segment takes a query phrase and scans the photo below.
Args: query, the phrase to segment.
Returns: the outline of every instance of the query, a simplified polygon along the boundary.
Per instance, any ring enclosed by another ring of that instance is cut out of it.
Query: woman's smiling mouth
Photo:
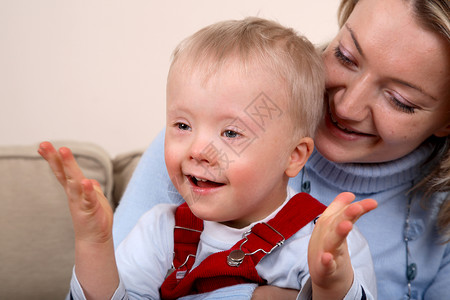
[[[327,113],[329,117],[328,119],[333,126],[346,134],[362,136],[367,137],[375,137],[375,135],[362,132],[353,130],[348,128],[337,121],[332,113],[330,108],[329,108]]]
[[[341,130],[347,133],[352,134],[361,134],[358,132],[356,132],[348,129],[339,123],[335,120],[333,115],[332,115],[330,111],[329,114],[331,123],[337,127]]]

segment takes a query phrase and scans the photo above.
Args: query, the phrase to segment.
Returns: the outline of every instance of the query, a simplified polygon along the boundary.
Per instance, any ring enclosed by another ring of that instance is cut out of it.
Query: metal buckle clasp
[[[242,246],[248,241],[248,237],[252,232],[253,227],[242,236],[246,239],[243,241],[238,249],[231,251],[229,255],[227,257],[227,263],[229,266],[236,267],[240,266],[240,265],[243,261],[246,255],[247,256],[252,255],[258,252],[259,251],[261,251],[266,254],[270,254],[276,248],[282,245],[285,241],[285,237],[279,232],[277,230],[267,223],[263,222],[257,224],[264,224],[280,236],[281,238],[269,251],[265,251],[265,250],[260,248],[256,250],[251,253],[246,253],[242,250]]]
[[[177,267],[175,267],[173,262],[172,260],[172,265],[170,269],[168,270],[165,278],[167,278],[172,273],[175,271],[177,271],[176,278],[178,279],[182,279],[185,275],[187,271],[179,271],[180,269],[186,265],[189,259],[189,258],[193,257],[194,258],[197,256],[193,254],[188,254],[186,257],[185,261],[180,265]],[[174,229],[179,229],[196,232],[201,233],[202,231],[190,228],[183,227],[179,226],[174,226]],[[175,253],[172,254],[175,256]]]

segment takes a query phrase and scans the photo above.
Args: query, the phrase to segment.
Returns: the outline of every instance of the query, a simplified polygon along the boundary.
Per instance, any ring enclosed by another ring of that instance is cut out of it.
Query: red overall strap
[[[176,218],[175,219],[176,222],[174,230],[174,253],[173,266],[175,269],[190,270],[195,261],[194,257],[189,257],[189,255],[196,255],[198,244],[200,240],[200,235],[203,230],[203,221],[195,216],[191,211],[187,204],[184,203],[178,207],[175,214]]]
[[[161,287],[161,295],[162,299],[176,299],[186,295],[207,292],[228,286],[243,283],[250,283],[265,284],[265,280],[260,277],[257,272],[255,267],[262,258],[269,252],[281,244],[323,212],[325,206],[306,193],[301,193],[294,196],[277,214],[274,218],[265,223],[259,223],[254,226],[248,236],[237,243],[229,250],[216,253],[209,256],[194,269],[186,274],[184,278],[180,278],[180,272],[177,270],[168,276]],[[239,266],[231,266],[227,264],[227,259],[231,251],[239,249],[248,254],[253,253],[252,255],[246,255],[242,262]],[[186,255],[178,259],[176,263],[184,262]],[[188,214],[188,211],[183,209],[176,212],[176,215],[183,212]],[[190,270],[183,267],[181,275],[184,275],[184,270]],[[182,245],[181,241],[176,241],[176,245]],[[194,215],[191,213],[187,219]],[[195,255],[196,251],[189,253]],[[176,251],[180,253],[180,249]]]

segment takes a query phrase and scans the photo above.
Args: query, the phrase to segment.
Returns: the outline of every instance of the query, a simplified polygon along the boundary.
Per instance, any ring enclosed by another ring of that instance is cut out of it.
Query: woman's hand
[[[352,229],[354,224],[361,216],[377,207],[377,202],[372,199],[367,199],[352,203],[355,198],[354,194],[345,192],[338,195],[317,221],[309,243],[308,254],[308,261],[313,291],[313,299],[342,299],[347,293],[353,282],[353,271],[348,250],[346,238],[349,233]]]
[[[91,243],[103,243],[112,240],[112,229],[113,211],[102,191],[99,183],[94,180],[85,178],[74,158],[70,149],[64,147],[56,151],[52,144],[48,142],[44,142],[40,144],[38,152],[49,164],[57,179],[64,189],[67,196],[75,233],[76,240]]]

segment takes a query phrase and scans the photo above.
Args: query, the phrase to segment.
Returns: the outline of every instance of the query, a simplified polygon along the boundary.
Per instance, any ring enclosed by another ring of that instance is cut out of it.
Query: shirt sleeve
[[[371,253],[367,241],[360,232],[356,225],[355,226],[347,238],[350,256],[354,272],[354,278],[352,287],[347,295],[344,299],[347,300],[353,299],[357,300],[364,299],[377,299],[377,288],[376,277]]]
[[[173,229],[175,224],[174,213],[177,205],[169,204],[158,204],[141,218],[136,226],[118,247],[116,251],[116,260],[121,280],[126,288],[129,299],[157,299],[160,297],[159,290],[166,277],[167,272],[171,267],[173,256]]]
[[[368,297],[362,285],[356,280],[354,280],[352,285],[346,296],[345,295],[344,300],[348,300],[353,299],[358,300],[375,299],[377,298],[373,298],[370,294],[369,297]],[[312,287],[310,278],[309,278],[303,288],[299,293],[297,297],[297,300],[311,300],[312,298]]]
[[[225,299],[240,300],[250,300],[254,291],[258,284],[238,284],[240,285],[235,285],[227,287],[222,288],[211,292],[200,294],[195,295],[191,295],[180,298],[182,300],[221,300]]]
[[[78,280],[75,272],[75,268],[74,267],[70,284],[70,292],[66,300],[86,300],[83,290]],[[122,281],[120,281],[119,285],[112,297],[111,300],[127,300],[129,299],[126,291]]]

